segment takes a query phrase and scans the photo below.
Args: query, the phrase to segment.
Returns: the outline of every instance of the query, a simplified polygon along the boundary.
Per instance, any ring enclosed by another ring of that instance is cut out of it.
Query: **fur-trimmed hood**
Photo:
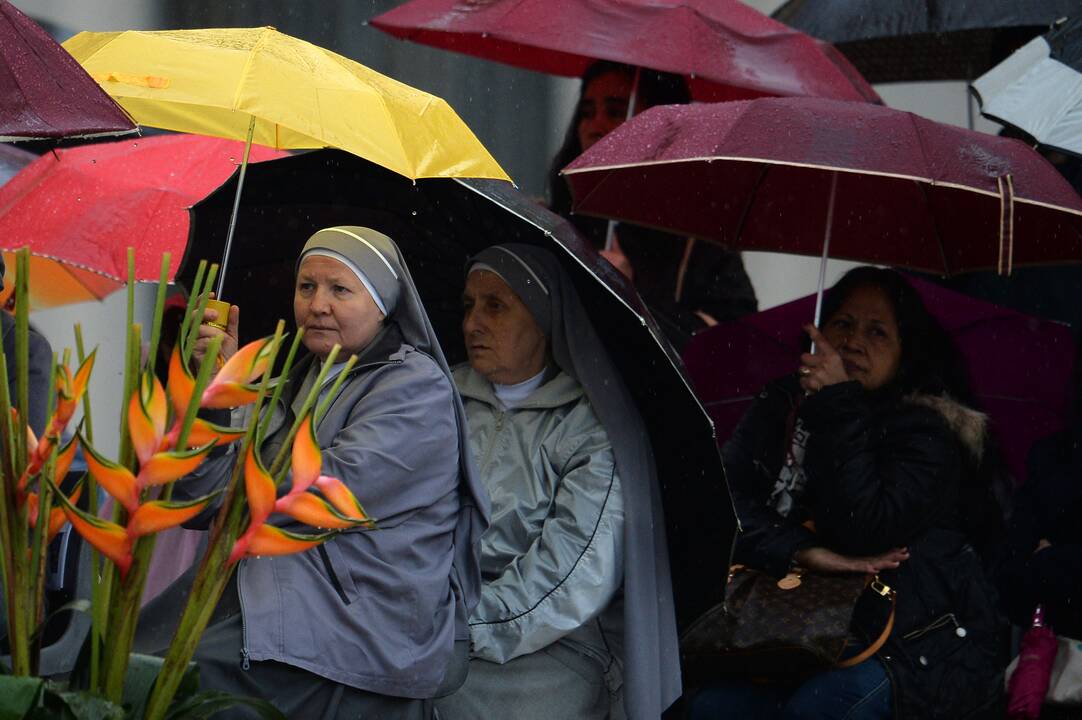
[[[916,393],[905,397],[904,401],[908,404],[930,408],[942,416],[951,430],[955,433],[974,459],[978,461],[983,457],[988,435],[988,415],[968,407],[948,396]]]

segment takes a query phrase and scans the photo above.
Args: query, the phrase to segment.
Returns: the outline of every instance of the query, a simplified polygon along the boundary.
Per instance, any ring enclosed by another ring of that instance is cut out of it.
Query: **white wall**
[[[103,31],[130,29],[146,29],[159,27],[160,3],[143,0],[13,0],[12,4],[38,21],[53,26],[47,29],[55,30],[59,39],[64,40],[80,30]]]
[[[123,398],[123,378],[124,352],[127,332],[126,313],[126,292],[122,288],[102,302],[88,302],[31,313],[31,322],[49,341],[58,358],[62,358],[64,349],[70,347],[73,371],[78,363],[73,325],[77,322],[81,324],[84,346],[88,353],[96,347],[97,351],[94,369],[89,386],[96,449],[115,460],[119,442],[119,421]],[[145,339],[149,334],[156,285],[140,283],[136,287],[136,309],[135,322],[142,325]],[[69,427],[75,428],[81,416],[81,410]]]

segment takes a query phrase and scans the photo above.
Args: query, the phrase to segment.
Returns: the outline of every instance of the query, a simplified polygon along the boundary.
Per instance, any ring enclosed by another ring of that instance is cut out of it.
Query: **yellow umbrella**
[[[247,148],[253,142],[281,149],[340,148],[413,179],[425,177],[467,177],[511,180],[446,101],[387,77],[349,59],[266,27],[163,31],[81,32],[63,45],[102,86],[140,125],[248,141],[236,195],[238,204],[247,160]],[[227,239],[223,265],[227,262],[236,218],[236,204]]]

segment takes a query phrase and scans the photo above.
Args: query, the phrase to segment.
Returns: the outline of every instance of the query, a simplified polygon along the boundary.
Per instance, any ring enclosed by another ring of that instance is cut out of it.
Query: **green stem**
[[[157,349],[160,339],[161,327],[165,296],[168,282],[168,273],[170,261],[170,252],[163,253],[155,302],[148,355],[149,372],[154,373],[158,354]]]
[[[0,555],[2,562],[7,604],[7,619],[11,649],[12,667],[14,675],[29,675],[29,658],[21,654],[18,629],[22,615],[24,587],[20,581],[16,560],[20,548],[25,546],[25,535],[18,526],[16,484],[20,475],[17,471],[14,434],[26,434],[21,425],[17,426],[12,421],[6,357],[0,352],[0,430],[3,434],[3,482],[0,488]]]
[[[39,628],[45,619],[44,606],[48,519],[51,506],[51,488],[45,483],[39,483],[39,498],[38,513],[32,535],[32,542],[30,554],[32,589],[29,627]],[[41,471],[41,477],[52,477],[57,449],[55,445]],[[40,647],[40,640],[30,649],[30,657],[32,672],[38,675]],[[54,352],[50,369],[49,387],[56,387],[57,359]],[[47,400],[46,417],[51,418],[55,409],[55,393],[49,393]],[[70,362],[70,351],[65,351],[63,361],[66,367]]]
[[[144,720],[161,720],[166,714],[201,637],[209,622],[234,569],[228,562],[234,544],[239,535],[246,508],[244,486],[241,482],[246,455],[258,435],[260,411],[266,398],[270,380],[270,372],[281,345],[284,323],[279,323],[274,337],[268,369],[261,380],[259,393],[252,409],[247,432],[233,467],[221,508],[211,530],[208,546],[184,610],[144,712]],[[217,345],[212,344],[212,349],[217,350]]]
[[[194,280],[188,300],[188,305],[185,310],[180,330],[177,336],[177,342],[181,344],[182,354],[182,358],[186,364],[189,359],[189,348],[185,347],[188,336],[188,332],[193,321],[192,303],[192,299],[198,299],[202,291],[203,285],[203,281],[207,267],[207,261],[201,260],[198,265]]]
[[[106,619],[105,613],[103,581],[101,575],[102,559],[100,553],[91,546],[91,618],[92,622],[90,640],[90,688],[97,689],[100,677],[100,643],[103,636]],[[93,445],[93,429],[90,394],[90,390],[88,386],[83,393],[83,418],[84,436]],[[92,475],[88,474],[85,479],[89,514],[98,515],[98,486]],[[81,324],[75,323],[74,328],[77,355],[80,366],[85,360],[86,354]]]

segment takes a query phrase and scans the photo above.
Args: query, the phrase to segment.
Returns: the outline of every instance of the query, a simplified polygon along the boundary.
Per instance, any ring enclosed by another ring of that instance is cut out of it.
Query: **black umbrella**
[[[593,250],[567,221],[541,207],[505,182],[446,179],[409,180],[351,154],[335,150],[323,150],[249,166],[229,271],[230,301],[241,306],[243,341],[272,332],[278,317],[291,319],[293,269],[300,248],[311,233],[323,227],[346,224],[370,226],[394,237],[403,253],[450,363],[465,360],[461,328],[461,298],[466,258],[494,243],[518,242],[543,246],[554,252],[568,272],[647,424],[661,481],[678,623],[683,626],[722,597],[736,525],[711,421],[691,389],[682,364],[631,285]],[[176,279],[190,284],[198,258],[220,259],[236,184],[236,175],[192,209],[190,243]]]
[[[774,13],[773,17],[801,31],[832,43],[847,56],[868,81],[872,83],[945,80],[970,80],[982,74],[1030,39],[1046,31],[1051,23],[1078,10],[1079,0],[789,0]]]

